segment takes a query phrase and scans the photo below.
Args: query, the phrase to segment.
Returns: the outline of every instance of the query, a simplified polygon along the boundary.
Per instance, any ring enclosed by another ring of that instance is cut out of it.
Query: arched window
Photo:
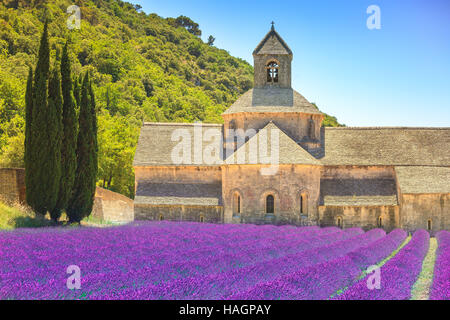
[[[432,220],[430,219],[428,219],[427,224],[427,230],[430,231],[432,230]]]
[[[204,221],[204,216],[202,215],[201,214],[199,220],[202,224]]]
[[[342,228],[343,226],[343,221],[342,217],[337,217],[337,227]]]
[[[307,212],[307,195],[303,193],[303,194],[300,195],[300,202],[299,206],[300,210],[300,214],[306,214]]]
[[[233,215],[237,215],[237,216],[241,214],[241,197],[239,193],[237,191],[233,196]]]
[[[270,83],[276,83],[278,82],[279,66],[277,62],[275,61],[271,61],[266,65],[267,73],[267,82]]]
[[[378,220],[377,224],[380,229],[381,227],[382,229],[383,225],[382,217],[379,217]]]
[[[164,220],[164,216],[161,214],[160,213],[159,220],[159,221],[163,221]]]
[[[266,213],[269,214],[273,214],[274,212],[274,196],[272,195],[268,195],[266,198]]]

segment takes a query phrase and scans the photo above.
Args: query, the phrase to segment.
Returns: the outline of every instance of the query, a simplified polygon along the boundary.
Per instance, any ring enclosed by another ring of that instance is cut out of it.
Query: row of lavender
[[[231,298],[238,299],[288,299],[292,300],[305,299],[323,300],[328,298],[339,290],[354,283],[366,268],[382,260],[391,254],[405,240],[407,236],[406,232],[400,229],[396,229],[388,235],[377,240],[365,246],[359,248],[345,255],[306,267],[301,268],[295,272],[284,275],[272,281],[261,283],[244,292],[235,295]],[[335,256],[339,256],[339,252],[335,252]]]
[[[367,285],[369,275],[363,278],[351,286],[335,299],[340,300],[403,300],[411,298],[411,289],[422,269],[422,264],[429,247],[429,234],[424,230],[418,230],[413,235],[411,239],[405,247],[397,254],[385,264],[381,267],[380,274],[380,288],[373,288]]]
[[[360,229],[349,229],[342,233],[334,235],[328,238],[322,246],[300,248],[297,253],[286,255],[282,257],[268,261],[264,261],[244,267],[226,272],[214,273],[210,273],[203,276],[198,275],[176,279],[156,286],[148,286],[137,294],[143,296],[148,299],[221,299],[234,298],[233,294],[247,290],[256,284],[262,281],[269,281],[283,275],[297,270],[303,266],[310,266],[345,254],[359,247],[372,242],[385,236],[385,231],[378,229],[365,233]],[[133,292],[129,291],[116,298],[127,298],[133,296]]]
[[[438,243],[438,248],[436,261],[435,266],[434,276],[433,283],[431,288],[430,299],[435,300],[450,300],[450,231],[440,231],[436,236]]]
[[[304,228],[265,226],[213,225],[190,223],[146,223],[107,229],[58,229],[22,230],[11,232],[0,232],[0,299],[23,299],[102,298],[117,297],[122,292],[132,291],[136,294],[133,298],[145,298],[138,293],[146,287],[164,286],[167,281],[208,273],[221,273],[293,254],[299,251],[315,248],[363,233],[360,229],[341,230],[337,228],[326,228],[308,227]],[[65,269],[70,265],[78,265],[82,273],[82,289],[78,291],[68,291],[66,287],[67,274]]]
[[[336,299],[405,299],[409,297],[411,287],[420,271],[423,258],[428,248],[428,234],[422,230],[415,233],[411,241],[381,269],[382,290],[368,290],[367,277],[359,280],[362,271],[390,255],[407,238],[403,230],[395,230],[386,236],[384,231],[377,229],[365,233],[359,228],[349,229],[306,227],[300,228],[289,226],[219,225],[159,222],[155,223],[137,223],[133,225],[104,229],[65,230],[61,229],[22,230],[13,232],[0,232],[0,299],[252,299],[326,299],[347,287]],[[438,234],[439,248],[432,298],[448,298],[448,252],[449,232]],[[66,266],[74,264],[80,266],[82,273],[82,290],[73,291],[66,289]],[[47,243],[58,243],[57,247],[49,247]]]

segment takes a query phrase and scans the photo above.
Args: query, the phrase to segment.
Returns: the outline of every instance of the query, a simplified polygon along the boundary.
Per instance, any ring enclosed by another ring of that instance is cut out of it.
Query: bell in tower
[[[255,88],[262,88],[268,86],[276,86],[282,88],[291,88],[291,62],[293,57],[292,52],[290,49],[281,37],[275,30],[273,21],[271,29],[259,44],[253,52],[254,62],[254,80]]]

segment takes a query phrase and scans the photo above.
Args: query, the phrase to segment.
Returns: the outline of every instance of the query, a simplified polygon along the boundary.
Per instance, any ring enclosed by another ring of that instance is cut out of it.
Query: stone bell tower
[[[271,29],[259,44],[253,52],[254,62],[254,88],[262,88],[267,86],[271,86],[283,88],[291,88],[291,63],[293,56],[292,52],[285,42],[275,30],[273,21]]]

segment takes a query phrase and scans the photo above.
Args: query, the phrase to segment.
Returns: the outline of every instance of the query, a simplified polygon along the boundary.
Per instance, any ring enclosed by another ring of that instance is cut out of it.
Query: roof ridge
[[[144,121],[143,126],[192,126],[196,125],[207,126],[211,126],[215,127],[222,126],[222,124],[206,123],[201,122],[195,123],[184,123],[166,122],[145,122]]]
[[[345,129],[354,130],[370,130],[391,129],[412,130],[450,130],[450,127],[407,127],[397,126],[399,127],[392,126],[394,127],[386,126],[381,126],[361,127],[350,127],[346,126],[348,127],[324,127],[328,130],[332,129],[333,130],[347,130]]]

